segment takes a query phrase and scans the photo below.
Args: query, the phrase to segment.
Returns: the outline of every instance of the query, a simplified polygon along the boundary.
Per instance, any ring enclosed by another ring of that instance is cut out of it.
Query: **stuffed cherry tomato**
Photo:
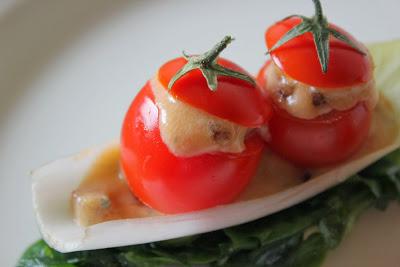
[[[133,101],[127,113],[123,124],[121,138],[121,165],[131,190],[145,204],[164,213],[179,213],[207,208],[233,201],[244,189],[254,174],[265,144],[256,130],[264,125],[270,117],[272,109],[264,100],[259,89],[245,71],[235,64],[218,56],[232,39],[226,36],[223,41],[203,55],[178,58],[165,63],[158,71],[157,75],[147,83]]]
[[[346,159],[355,153],[362,145],[368,136],[373,110],[378,100],[378,96],[373,77],[373,62],[366,48],[347,32],[332,24],[328,23],[322,12],[321,6],[318,0],[313,0],[316,10],[316,15],[311,18],[300,16],[291,16],[271,26],[266,32],[265,36],[267,47],[272,60],[267,62],[259,72],[257,80],[264,89],[264,93],[273,99],[274,114],[268,125],[270,132],[270,146],[274,151],[293,162],[304,167],[317,167],[337,163]]]

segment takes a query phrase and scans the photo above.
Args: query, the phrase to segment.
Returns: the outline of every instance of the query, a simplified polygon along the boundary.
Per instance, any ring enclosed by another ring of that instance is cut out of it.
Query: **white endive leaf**
[[[77,188],[95,160],[108,146],[118,145],[116,142],[90,149],[73,156],[55,161],[33,172],[33,183],[32,187],[34,206],[40,229],[46,242],[58,251],[65,252],[130,245],[169,239],[211,231],[251,221],[268,215],[296,204],[336,185],[388,153],[399,147],[399,138],[396,138],[392,143],[380,149],[345,163],[331,170],[300,185],[293,187],[270,196],[247,201],[238,202],[205,210],[175,215],[156,216],[145,218],[119,220],[104,222],[84,228],[74,222],[70,206],[70,200],[72,191]],[[371,45],[371,52],[376,65],[376,76],[377,86],[395,107],[395,112],[400,114],[400,40],[388,43]]]

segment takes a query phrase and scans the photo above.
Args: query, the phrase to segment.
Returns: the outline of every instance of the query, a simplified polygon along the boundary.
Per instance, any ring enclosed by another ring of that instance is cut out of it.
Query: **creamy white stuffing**
[[[270,63],[265,73],[267,82],[266,87],[274,101],[278,106],[286,111],[293,116],[304,119],[313,119],[319,116],[330,112],[333,110],[347,110],[353,107],[358,103],[364,101],[369,109],[374,109],[379,99],[377,90],[375,90],[375,83],[374,79],[362,84],[356,86],[330,89],[319,88],[302,83],[288,77],[273,63]]]
[[[224,119],[217,117],[183,102],[171,96],[155,78],[151,82],[152,88],[159,111],[159,125],[161,137],[163,141],[172,153],[178,156],[193,156],[205,153],[216,152],[239,153],[245,151],[245,139],[247,134],[251,129]]]

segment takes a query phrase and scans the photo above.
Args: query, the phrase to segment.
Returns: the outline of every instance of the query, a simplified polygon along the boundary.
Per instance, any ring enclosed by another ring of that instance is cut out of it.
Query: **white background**
[[[118,136],[124,112],[138,90],[163,62],[179,55],[184,48],[189,54],[205,51],[226,34],[233,34],[237,40],[222,54],[255,73],[265,60],[263,34],[268,25],[290,14],[296,13],[309,15],[313,13],[312,0],[269,0],[247,1],[240,0],[176,1],[72,0],[37,0],[33,1],[19,1],[14,7],[0,11],[0,220],[0,266],[13,266],[24,248],[39,237],[32,210],[29,171],[55,158],[73,153],[83,148],[107,141]],[[363,41],[368,42],[400,38],[399,21],[400,0],[367,1],[363,0],[327,0],[322,2],[328,19],[345,28]],[[10,5],[2,0],[0,7]]]

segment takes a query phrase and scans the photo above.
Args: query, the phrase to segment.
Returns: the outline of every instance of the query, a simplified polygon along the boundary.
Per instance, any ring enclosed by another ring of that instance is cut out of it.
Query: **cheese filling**
[[[171,152],[177,156],[183,156],[188,157],[213,152],[240,153],[245,150],[245,139],[247,134],[251,129],[207,113],[201,110],[191,106],[171,96],[163,87],[155,77],[151,82],[152,89],[159,111],[159,126],[161,138]]]
[[[374,79],[359,85],[351,87],[345,87],[338,89],[329,89],[319,88],[305,84],[287,77],[273,62],[267,67],[266,74],[266,87],[274,102],[281,108],[285,110],[290,114],[295,117],[303,119],[312,119],[335,110],[341,111],[350,109],[358,103],[363,101],[370,110],[373,110],[378,102],[379,95],[375,87],[375,83]]]

